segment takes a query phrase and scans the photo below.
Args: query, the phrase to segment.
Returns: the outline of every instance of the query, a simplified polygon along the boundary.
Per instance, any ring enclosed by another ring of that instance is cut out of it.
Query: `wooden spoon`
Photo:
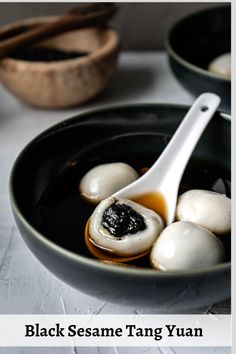
[[[118,9],[118,5],[110,3],[108,4],[99,4],[93,3],[88,5],[83,4],[76,7],[72,9],[66,14],[61,16],[59,19],[49,23],[50,24],[41,25],[28,31],[15,36],[12,38],[7,39],[0,42],[0,59],[10,54],[19,49],[35,43],[49,38],[50,37],[69,31],[81,28],[93,27],[96,26],[103,25],[109,21],[114,15]]]

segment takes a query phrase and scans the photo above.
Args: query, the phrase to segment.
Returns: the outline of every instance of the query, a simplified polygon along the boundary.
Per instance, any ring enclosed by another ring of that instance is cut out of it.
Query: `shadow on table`
[[[147,68],[132,68],[118,67],[113,76],[109,84],[98,97],[93,100],[93,103],[102,103],[99,101],[110,100],[133,100],[139,96],[139,95],[143,95],[152,88],[156,80],[155,73],[153,69]]]
[[[92,108],[98,104],[106,104],[111,102],[113,103],[123,101],[134,101],[141,97],[143,98],[152,88],[156,80],[154,69],[144,67],[138,68],[122,67],[118,67],[115,72],[108,85],[99,95],[90,101],[78,106],[71,107],[66,109],[67,113],[71,112],[71,116],[75,114],[77,109],[87,109]],[[6,98],[9,103],[8,107],[6,108],[0,106],[0,125],[9,121],[7,120],[12,120],[16,114],[17,117],[16,110],[31,110],[34,112],[63,112],[64,109],[49,110],[47,109],[34,107],[26,104],[20,101],[13,96],[3,90],[4,94],[6,94]],[[5,99],[2,96],[1,99]]]

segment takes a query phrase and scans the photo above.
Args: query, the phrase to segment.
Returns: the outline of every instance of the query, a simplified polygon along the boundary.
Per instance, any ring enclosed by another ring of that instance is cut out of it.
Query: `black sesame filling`
[[[15,52],[15,53],[11,54],[11,58],[15,59],[22,60],[37,62],[48,62],[66,60],[72,59],[87,55],[88,53],[84,52],[74,51],[66,51],[47,47],[39,46],[34,46],[36,47],[31,47],[22,49]]]
[[[146,227],[143,216],[138,213],[131,207],[125,204],[119,204],[115,202],[115,203],[110,206],[104,211],[101,225],[113,235],[117,237],[121,237],[128,234],[134,234],[147,228]]]

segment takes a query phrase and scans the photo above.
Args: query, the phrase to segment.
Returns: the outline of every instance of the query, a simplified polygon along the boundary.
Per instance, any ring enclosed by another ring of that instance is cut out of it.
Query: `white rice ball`
[[[231,200],[223,194],[205,190],[189,190],[181,195],[178,199],[176,211],[176,216],[177,220],[193,222],[206,228],[210,231],[217,234],[225,234],[231,231]]]
[[[168,270],[184,270],[200,268],[216,264],[224,260],[225,254],[223,245],[219,239],[212,233],[206,229],[198,225],[188,222],[181,221],[168,225],[162,232],[153,246],[150,257],[151,263],[154,268],[160,269],[165,271]]]
[[[138,179],[139,177],[138,173],[129,165],[125,163],[119,162],[114,163],[108,163],[99,165],[93,168],[85,174],[85,176],[81,179],[79,187],[82,195],[87,199],[93,202],[98,203]]]

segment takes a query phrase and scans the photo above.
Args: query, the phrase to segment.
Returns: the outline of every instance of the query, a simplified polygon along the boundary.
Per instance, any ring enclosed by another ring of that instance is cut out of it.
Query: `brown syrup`
[[[154,163],[156,156],[139,156],[131,155],[116,156],[105,159],[87,160],[82,162],[74,160],[74,163],[68,163],[64,171],[48,187],[40,199],[35,211],[35,227],[50,240],[69,250],[87,257],[92,258],[96,257],[106,262],[128,262],[132,265],[144,267],[150,267],[148,254],[140,258],[134,257],[123,259],[98,249],[89,239],[88,233],[85,235],[86,224],[96,205],[90,203],[83,198],[78,190],[78,184],[80,180],[87,171],[98,164],[110,162],[124,162],[128,163],[138,171],[142,175],[144,171],[143,168],[145,165],[145,171]],[[220,180],[220,190],[214,189],[216,191],[227,194],[230,198],[230,172],[218,165],[199,159],[193,158],[189,163],[186,169],[180,186],[179,195],[190,189],[203,189],[212,190],[217,180]],[[137,197],[132,200],[158,212],[165,220],[166,212],[166,208],[164,198],[156,193],[150,193],[150,194]],[[221,240],[225,246],[227,254],[227,260],[230,260],[230,235],[221,237]]]
[[[166,202],[164,196],[160,193],[155,192],[147,194],[138,197],[132,198],[131,199],[135,202],[144,206],[154,211],[160,215],[165,220],[166,220],[167,214],[167,209]]]

